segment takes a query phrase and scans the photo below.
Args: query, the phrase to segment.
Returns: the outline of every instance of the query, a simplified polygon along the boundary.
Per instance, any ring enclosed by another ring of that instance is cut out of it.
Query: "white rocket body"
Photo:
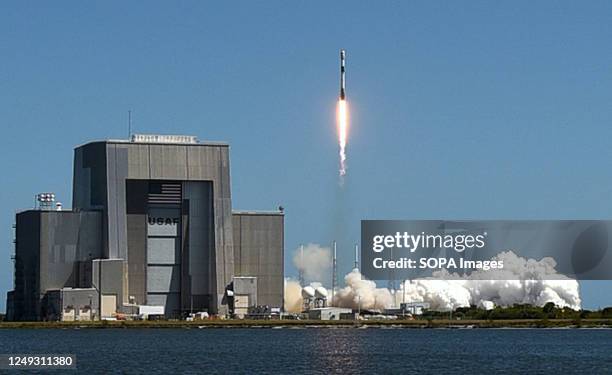
[[[340,54],[340,100],[345,100],[346,96],[345,75],[345,65],[346,53],[344,49],[340,49]]]

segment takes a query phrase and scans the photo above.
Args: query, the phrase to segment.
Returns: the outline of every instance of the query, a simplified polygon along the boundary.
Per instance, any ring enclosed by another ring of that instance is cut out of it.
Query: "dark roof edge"
[[[232,214],[235,215],[239,215],[260,216],[284,216],[284,212],[282,211],[265,211],[243,210],[232,210]]]
[[[100,143],[109,144],[144,145],[160,145],[189,146],[204,146],[229,147],[229,143],[220,141],[201,141],[197,143],[178,143],[144,142],[133,142],[129,140],[109,139],[105,140],[94,140],[83,143],[76,146],[75,149],[76,149],[92,144]]]

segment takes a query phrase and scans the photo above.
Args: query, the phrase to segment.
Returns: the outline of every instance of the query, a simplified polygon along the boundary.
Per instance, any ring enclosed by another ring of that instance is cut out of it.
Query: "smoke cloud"
[[[309,243],[303,247],[303,257],[300,248],[299,248],[294,251],[293,262],[294,266],[299,270],[303,271],[305,279],[312,281],[325,279],[323,278],[328,275],[332,260],[331,257],[331,252],[330,248],[321,246],[317,244]]]
[[[474,305],[489,309],[495,306],[510,306],[516,304],[530,304],[536,306],[542,306],[551,301],[559,307],[567,307],[577,310],[581,307],[578,282],[555,273],[555,261],[547,257],[539,261],[520,257],[508,250],[497,255],[493,260],[503,260],[504,270],[477,271],[464,277],[441,271],[437,275],[445,274],[443,280],[439,279],[427,278],[404,282],[395,294],[385,288],[377,288],[374,282],[362,279],[358,270],[354,270],[345,277],[346,285],[338,294],[337,304],[340,306],[357,308],[361,295],[361,308],[376,309],[398,306],[402,301],[411,302],[428,302],[433,310],[444,311]]]
[[[429,278],[420,279],[404,282],[397,291],[377,287],[375,282],[363,278],[357,268],[345,276],[345,287],[338,289],[333,303],[340,307],[368,309],[382,309],[396,307],[402,302],[425,302],[430,304],[432,310],[445,311],[473,305],[489,310],[497,306],[511,306],[515,304],[530,304],[536,306],[543,306],[550,301],[559,307],[567,307],[577,310],[581,308],[578,281],[556,274],[554,260],[547,258],[539,260],[525,259],[508,250],[497,255],[493,260],[504,260],[504,270],[475,271],[468,277],[445,273],[445,280]],[[296,309],[290,311],[296,312],[301,309],[301,290],[298,283],[294,282],[297,287],[292,287],[290,297],[287,287],[285,295],[286,301],[291,300]]]
[[[353,271],[346,275],[344,279],[346,286],[338,291],[334,304],[340,307],[344,307],[372,309],[382,309],[390,307],[394,305],[394,299],[391,291],[385,288],[377,288],[375,282],[370,280],[364,279],[358,270],[354,269]]]
[[[291,313],[297,313],[301,312],[302,308],[301,286],[298,281],[290,279],[285,279],[284,304],[285,311]]]

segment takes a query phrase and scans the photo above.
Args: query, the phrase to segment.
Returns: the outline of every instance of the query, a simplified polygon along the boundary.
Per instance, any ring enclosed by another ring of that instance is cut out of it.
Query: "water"
[[[207,329],[13,329],[0,330],[0,353],[76,353],[79,372],[96,373],[223,373],[283,373],[379,373],[416,374],[513,372],[528,373],[612,373],[612,329],[482,329],[462,330],[440,329],[387,329],[315,328],[295,329],[245,328]]]

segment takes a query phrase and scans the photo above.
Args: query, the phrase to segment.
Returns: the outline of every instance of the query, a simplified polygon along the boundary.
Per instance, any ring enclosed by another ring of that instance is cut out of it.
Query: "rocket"
[[[346,98],[345,75],[345,63],[346,53],[344,49],[340,49],[340,93],[337,105],[337,126],[339,147],[340,165],[339,174],[341,178],[346,174],[346,149],[348,125],[348,112]]]
[[[346,95],[345,90],[346,89],[345,84],[345,65],[346,53],[344,49],[341,49],[340,52],[340,100],[345,100]]]

